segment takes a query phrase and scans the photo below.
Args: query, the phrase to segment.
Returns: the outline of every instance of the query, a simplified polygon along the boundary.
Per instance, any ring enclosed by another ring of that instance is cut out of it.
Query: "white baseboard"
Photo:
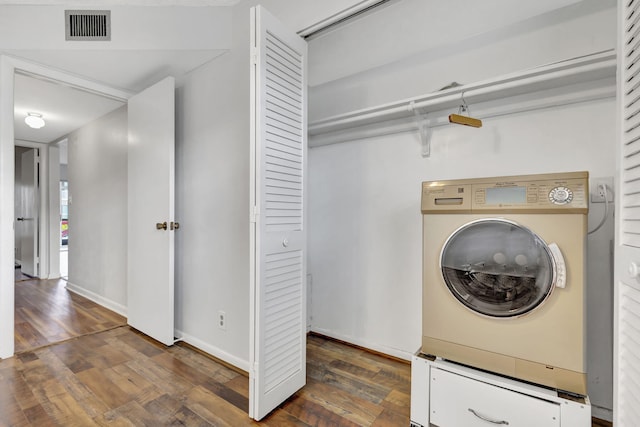
[[[613,411],[610,409],[592,405],[591,409],[592,415],[592,417],[611,422],[613,421]]]
[[[249,371],[249,362],[232,355],[220,349],[182,331],[176,330],[174,335],[185,342],[229,364],[247,372]],[[127,308],[124,306],[78,286],[68,281],[66,286],[68,290],[84,297],[113,311],[125,317],[127,316]]]
[[[70,282],[67,282],[66,288],[70,291],[84,297],[127,318],[127,307],[119,303],[113,301],[95,293]]]
[[[413,353],[367,341],[368,340],[357,339],[353,337],[346,336],[330,331],[319,328],[312,327],[310,331],[323,335],[361,347],[401,359],[411,361]]]
[[[247,372],[249,371],[249,361],[239,358],[224,351],[215,346],[209,344],[180,330],[175,330],[175,336],[181,339],[185,342],[231,365]],[[311,328],[310,331],[353,344],[362,347],[378,352],[409,361],[411,360],[412,353],[399,350],[384,346],[371,343],[365,340],[358,340],[318,328]]]
[[[175,330],[175,336],[185,342],[225,362],[246,372],[249,372],[249,362],[222,350],[197,338],[178,330]]]

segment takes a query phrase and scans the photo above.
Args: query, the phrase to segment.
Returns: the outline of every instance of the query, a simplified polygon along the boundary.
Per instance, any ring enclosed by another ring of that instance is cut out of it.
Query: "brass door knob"
[[[167,230],[167,227],[168,225],[166,221],[162,223],[156,223],[156,229],[159,230]]]
[[[171,222],[170,225],[170,229],[172,230],[176,230],[180,228],[180,224],[177,222]]]

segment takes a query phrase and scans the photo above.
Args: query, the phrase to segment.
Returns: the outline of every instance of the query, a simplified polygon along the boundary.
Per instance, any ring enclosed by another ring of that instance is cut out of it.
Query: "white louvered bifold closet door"
[[[252,255],[251,288],[250,416],[258,421],[306,384],[306,254],[305,181],[307,141],[306,110],[306,42],[293,32],[286,29],[261,6],[251,9],[252,29],[252,130],[251,157],[252,161],[251,216],[252,227],[251,250]]]
[[[618,199],[616,262],[616,278],[614,358],[614,425],[618,427],[631,427],[640,426],[640,0],[620,0],[618,4],[620,16],[619,23],[620,36],[618,66],[618,82],[619,154]]]

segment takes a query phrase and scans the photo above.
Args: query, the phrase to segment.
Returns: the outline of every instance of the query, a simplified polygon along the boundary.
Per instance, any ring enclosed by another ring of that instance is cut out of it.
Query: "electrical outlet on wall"
[[[608,202],[613,202],[614,198],[614,182],[613,177],[603,177],[599,178],[590,178],[590,197],[591,203],[605,203],[605,193]],[[606,190],[602,187],[606,185]]]
[[[219,329],[226,330],[226,314],[224,311],[220,310],[219,312],[218,310],[218,325]]]

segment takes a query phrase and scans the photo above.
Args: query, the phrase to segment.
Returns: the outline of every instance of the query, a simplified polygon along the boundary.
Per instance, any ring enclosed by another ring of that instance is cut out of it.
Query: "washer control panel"
[[[524,211],[545,212],[555,212],[559,210],[586,213],[588,209],[588,172],[574,172],[570,173],[471,179],[452,181],[435,181],[423,183],[422,202],[422,212],[443,212],[480,211],[485,212],[496,211],[505,211],[520,212]]]
[[[571,189],[563,186],[559,186],[553,188],[549,193],[549,199],[553,204],[560,205],[564,205],[572,202],[573,198],[573,193]]]

